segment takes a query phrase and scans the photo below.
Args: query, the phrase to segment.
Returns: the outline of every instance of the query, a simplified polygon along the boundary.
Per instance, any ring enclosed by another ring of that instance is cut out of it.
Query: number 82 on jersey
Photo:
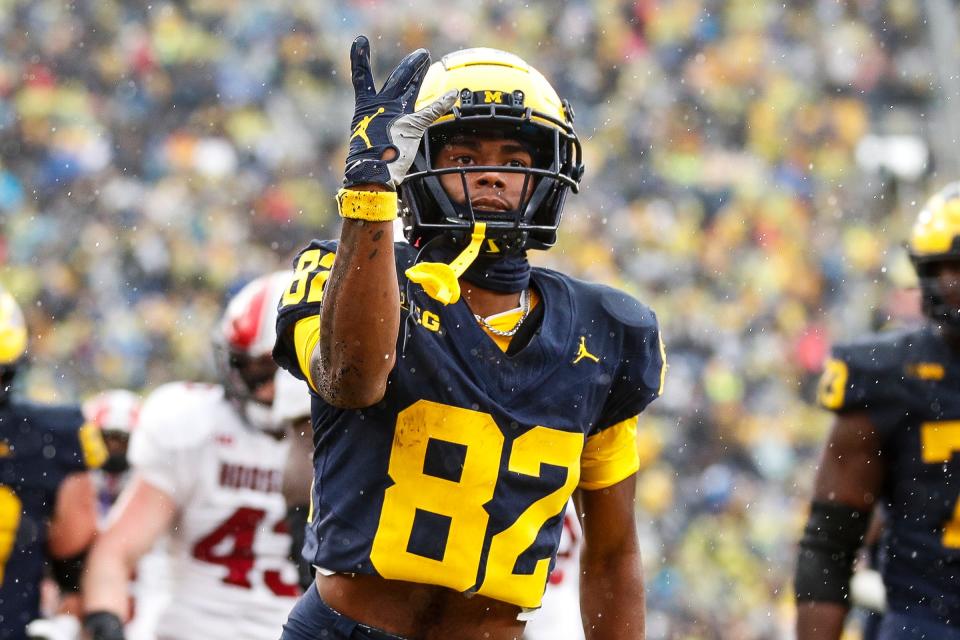
[[[507,465],[510,472],[539,478],[542,464],[556,465],[568,470],[563,485],[528,506],[511,525],[491,538],[483,575],[478,577],[489,520],[485,505],[494,498],[505,438],[490,414],[421,400],[399,413],[388,470],[394,485],[386,490],[380,519],[370,555],[374,567],[385,578],[441,585],[464,592],[479,584],[476,593],[524,607],[538,607],[545,587],[550,558],[540,558],[531,574],[514,573],[517,558],[532,545],[547,520],[561,513],[579,480],[584,435],[536,426],[513,440]],[[408,546],[418,511],[442,516],[449,523],[443,555],[439,560],[408,551]],[[465,452],[459,478],[451,480],[425,473],[424,464],[431,439],[462,445]]]

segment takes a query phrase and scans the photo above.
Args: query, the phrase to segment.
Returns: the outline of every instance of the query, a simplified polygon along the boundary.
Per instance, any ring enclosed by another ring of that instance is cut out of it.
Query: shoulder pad
[[[143,403],[138,428],[134,431],[135,436],[146,437],[155,443],[170,449],[182,449],[199,445],[212,435],[216,420],[211,420],[211,414],[218,409],[224,397],[223,389],[218,385],[184,382],[175,382],[162,385],[152,392]]]
[[[602,308],[613,318],[629,327],[656,331],[657,323],[655,316],[651,309],[629,294],[614,288],[603,285],[595,285],[598,289]]]
[[[303,376],[300,372],[292,336],[294,327],[299,320],[319,314],[324,289],[335,259],[338,242],[331,240],[319,240],[315,239],[293,259],[294,274],[290,286],[284,293],[279,303],[276,324],[276,342],[273,349],[273,357],[280,367],[297,376]]]
[[[826,409],[837,411],[863,409],[882,403],[888,398],[895,396],[903,381],[903,370],[907,357],[907,351],[916,338],[914,331],[896,331],[872,335],[847,343],[834,345],[831,356],[824,365],[824,371],[819,382],[817,396],[819,404]]]
[[[314,240],[293,259],[294,274],[290,287],[281,298],[277,319],[277,341],[273,350],[273,357],[280,366],[298,378],[303,378],[297,359],[296,350],[292,337],[293,328],[300,320],[318,314],[320,310],[325,286],[334,263],[338,242],[333,240]],[[395,259],[399,276],[398,287],[403,287],[405,270],[415,262],[418,250],[406,242],[394,242]]]
[[[551,269],[537,268],[538,271],[552,278],[565,283],[574,298],[574,304],[578,307],[577,313],[593,318],[606,316],[625,326],[656,331],[657,323],[655,315],[651,309],[631,295],[621,290],[607,285],[581,280]]]
[[[655,391],[657,396],[662,395],[666,366],[666,356],[656,315],[649,307],[625,292],[603,285],[599,285],[601,305],[608,315],[623,325],[623,351],[628,365],[639,356],[648,363],[643,372],[643,385]]]
[[[592,324],[592,331],[608,344],[605,350],[616,362],[616,370],[612,372],[611,389],[597,425],[602,429],[639,414],[645,407],[662,393],[666,372],[665,353],[656,316],[650,308],[629,294],[612,287],[570,279],[569,284],[575,296],[576,316]]]
[[[45,432],[54,446],[56,458],[63,467],[69,470],[81,470],[98,467],[105,461],[107,454],[105,445],[98,429],[91,424],[86,423],[79,406],[65,405],[44,405],[32,403],[24,403],[20,407],[31,428]]]
[[[84,421],[82,413],[79,406],[69,405],[47,405],[30,402],[25,402],[19,406],[26,417],[35,428],[40,427],[51,430],[60,430],[75,431]]]

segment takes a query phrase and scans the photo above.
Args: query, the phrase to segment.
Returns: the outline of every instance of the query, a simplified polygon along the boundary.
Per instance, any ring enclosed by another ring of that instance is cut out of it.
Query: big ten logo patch
[[[433,311],[421,309],[419,307],[411,305],[410,312],[415,322],[431,332],[442,333],[440,319],[439,315]]]

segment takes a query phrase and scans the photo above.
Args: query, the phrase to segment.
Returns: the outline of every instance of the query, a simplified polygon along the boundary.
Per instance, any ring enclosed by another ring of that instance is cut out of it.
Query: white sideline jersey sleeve
[[[140,425],[131,440],[129,457],[135,473],[173,498],[179,508],[176,523],[170,532],[171,598],[157,625],[157,640],[255,640],[279,637],[282,625],[299,592],[296,569],[288,557],[290,542],[284,519],[286,508],[280,489],[289,443],[245,424],[219,386],[173,382],[158,389],[144,403]]]

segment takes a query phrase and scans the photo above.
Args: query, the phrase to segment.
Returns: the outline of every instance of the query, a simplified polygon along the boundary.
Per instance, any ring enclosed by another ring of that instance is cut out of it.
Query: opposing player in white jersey
[[[580,612],[579,577],[583,532],[576,514],[575,502],[569,500],[564,514],[563,529],[558,548],[555,566],[549,577],[540,608],[533,613],[524,630],[523,640],[583,640],[584,636]]]
[[[94,474],[100,519],[102,523],[129,479],[129,464],[127,455],[129,440],[138,423],[143,401],[137,394],[125,389],[110,389],[96,394],[83,402],[82,409],[85,419],[100,430],[107,448],[108,455],[106,461]]]
[[[288,444],[271,413],[277,369],[271,358],[277,301],[291,274],[277,273],[252,281],[229,304],[213,341],[223,385],[172,383],[155,390],[146,401],[128,453],[135,474],[118,502],[108,527],[92,549],[83,585],[86,611],[84,627],[91,640],[121,640],[124,636],[122,620],[127,617],[127,581],[137,561],[163,533],[169,533],[173,581],[172,598],[157,626],[157,639],[252,640],[279,636],[282,624],[298,593],[297,573],[288,556],[290,541],[284,521],[285,506],[280,490]]]
[[[83,402],[83,411],[86,418],[101,430],[108,452],[107,461],[94,475],[101,515],[101,528],[106,528],[108,513],[131,478],[128,455],[129,441],[138,426],[142,407],[142,397],[126,389],[110,389],[97,394]],[[155,631],[161,615],[168,605],[172,590],[168,538],[164,535],[139,561],[135,570],[135,579],[131,587],[132,609],[131,618],[124,627],[127,640],[155,640]]]
[[[142,406],[141,396],[126,389],[110,389],[98,393],[83,402],[82,411],[87,422],[99,429],[106,447],[107,457],[101,468],[90,471],[97,497],[98,524],[101,529],[105,527],[108,514],[131,476],[127,454],[130,436],[136,430]],[[135,580],[131,586],[132,617],[125,626],[126,640],[155,640],[155,629],[160,614],[166,607],[170,594],[169,555],[165,536],[138,562],[135,572]],[[32,621],[27,628],[28,636],[35,640],[75,640],[79,639],[80,621],[72,615],[61,614],[53,617]]]

